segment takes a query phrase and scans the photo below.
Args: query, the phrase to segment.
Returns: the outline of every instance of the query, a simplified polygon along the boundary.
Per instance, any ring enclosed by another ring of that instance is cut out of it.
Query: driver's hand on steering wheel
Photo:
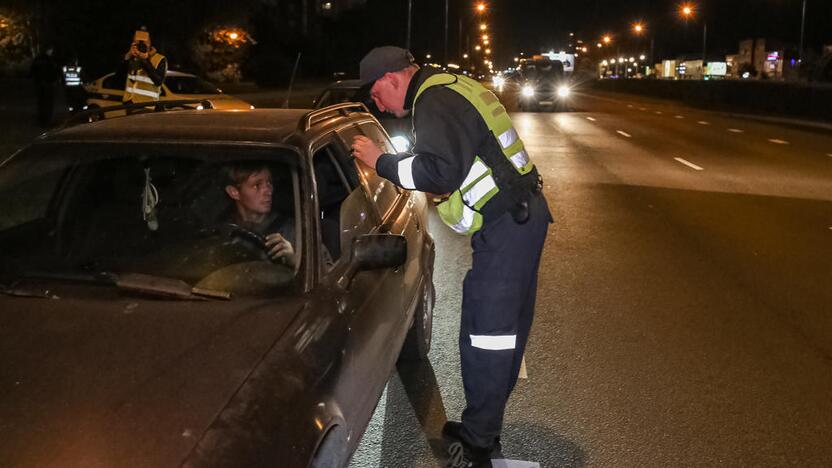
[[[289,241],[284,238],[280,233],[273,233],[265,236],[265,244],[267,248],[267,253],[270,259],[273,260],[284,259],[285,262],[290,265],[293,263],[294,251],[293,247]]]

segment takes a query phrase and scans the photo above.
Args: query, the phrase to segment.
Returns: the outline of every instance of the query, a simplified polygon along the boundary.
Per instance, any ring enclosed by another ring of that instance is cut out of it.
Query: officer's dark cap
[[[360,81],[365,85],[370,85],[387,73],[400,71],[410,66],[416,64],[414,58],[408,50],[393,46],[385,46],[372,49],[360,62]]]

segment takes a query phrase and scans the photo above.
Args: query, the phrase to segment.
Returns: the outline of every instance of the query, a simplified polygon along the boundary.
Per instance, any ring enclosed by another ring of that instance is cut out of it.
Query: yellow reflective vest
[[[143,68],[136,70],[128,70],[125,87],[125,92],[123,98],[123,102],[132,102],[136,103],[140,102],[155,101],[159,99],[161,90],[161,86],[156,86]],[[165,57],[159,53],[155,53],[148,58],[152,67],[156,69],[161,62]]]
[[[432,86],[444,86],[458,93],[474,106],[499,144],[503,154],[520,176],[525,175],[533,170],[534,166],[504,107],[493,93],[478,82],[466,76],[443,73],[430,76],[417,90],[413,108],[415,113],[415,104],[423,92]],[[460,187],[437,205],[440,218],[457,233],[471,235],[482,227],[483,217],[480,211],[500,190],[492,174],[492,170],[480,156],[475,156],[475,160]]]

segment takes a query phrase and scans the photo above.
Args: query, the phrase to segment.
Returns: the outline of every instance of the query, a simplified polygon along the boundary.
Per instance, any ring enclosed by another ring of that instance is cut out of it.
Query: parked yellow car
[[[221,89],[195,75],[178,71],[168,70],[161,91],[160,100],[210,100],[213,109],[233,110],[254,109],[253,105],[238,98],[223,93]],[[83,86],[87,92],[86,109],[102,108],[121,105],[126,77],[117,73],[110,73]],[[104,113],[107,118],[124,115],[124,110]]]

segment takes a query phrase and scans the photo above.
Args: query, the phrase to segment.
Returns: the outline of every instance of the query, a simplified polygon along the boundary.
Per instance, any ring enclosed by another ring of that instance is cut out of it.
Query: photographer
[[[152,47],[149,33],[145,30],[137,30],[134,35],[133,41],[125,57],[127,72],[125,91],[123,98],[124,104],[152,101],[157,101],[160,95],[161,87],[164,81],[167,69],[167,61],[165,57]]]

